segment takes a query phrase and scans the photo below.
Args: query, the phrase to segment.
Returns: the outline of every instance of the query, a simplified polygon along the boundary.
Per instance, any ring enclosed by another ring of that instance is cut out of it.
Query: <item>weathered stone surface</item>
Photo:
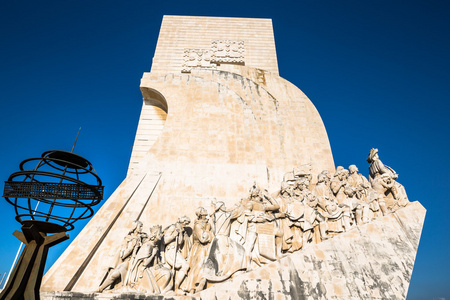
[[[265,266],[238,276],[224,283],[217,284],[191,297],[154,296],[139,294],[122,295],[114,294],[93,294],[43,293],[44,299],[64,299],[72,297],[80,299],[267,299],[405,299],[407,294],[426,211],[419,202],[414,202],[407,206],[386,216],[377,219],[367,224],[358,226],[351,230],[326,241],[313,245]]]
[[[171,73],[177,74],[181,72],[185,63],[185,57],[186,49],[193,50],[197,50],[196,52],[214,51],[218,41],[222,41],[243,42],[243,53],[245,65],[248,66],[265,70],[278,74],[278,68],[274,38],[271,19],[212,17],[178,16],[164,16],[153,60],[151,72],[164,74]],[[234,72],[236,66],[241,64],[240,60],[234,65],[230,59],[229,63],[223,63],[215,67],[216,69],[230,71]],[[204,59],[200,60],[194,56],[201,65],[205,68],[211,68],[214,63]],[[231,54],[227,56],[231,59]]]

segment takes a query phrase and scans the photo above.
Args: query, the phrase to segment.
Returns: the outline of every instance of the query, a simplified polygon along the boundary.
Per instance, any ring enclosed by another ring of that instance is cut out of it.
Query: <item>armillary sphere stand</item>
[[[20,165],[20,171],[11,174],[5,185],[3,197],[15,207],[16,220],[22,224],[22,232],[16,231],[12,234],[26,245],[4,289],[0,295],[0,300],[30,299],[40,299],[39,292],[49,247],[57,244],[70,238],[66,233],[74,228],[73,223],[78,220],[90,218],[94,213],[92,207],[100,203],[103,198],[103,186],[91,163],[82,157],[71,152],[55,150],[44,152],[40,158],[32,158],[24,160]],[[31,169],[27,166],[37,162],[36,166]]]

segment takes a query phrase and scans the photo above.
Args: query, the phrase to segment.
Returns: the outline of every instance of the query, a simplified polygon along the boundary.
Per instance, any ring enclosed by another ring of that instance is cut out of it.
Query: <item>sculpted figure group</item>
[[[353,164],[347,169],[339,166],[332,176],[327,170],[318,174],[316,183],[312,185],[312,176],[308,165],[301,166],[286,174],[279,191],[273,194],[255,184],[251,188],[247,197],[242,199],[231,209],[227,209],[224,202],[214,200],[210,211],[200,206],[196,211],[196,219],[191,229],[189,217],[184,216],[164,229],[159,225],[149,228],[149,233],[143,233],[143,224],[139,221],[134,221],[129,232],[124,239],[114,262],[100,284],[97,292],[112,291],[130,291],[154,294],[194,294],[213,284],[277,259],[287,254],[300,250],[309,244],[324,241],[355,226],[369,222],[375,218],[391,212],[409,203],[404,187],[396,181],[398,174],[391,168],[383,164],[379,158],[377,149],[371,149],[367,160],[370,164],[368,181]]]

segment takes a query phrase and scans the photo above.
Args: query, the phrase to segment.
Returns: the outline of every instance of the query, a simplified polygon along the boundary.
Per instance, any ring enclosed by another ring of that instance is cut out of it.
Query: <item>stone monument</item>
[[[144,73],[141,83],[143,106],[126,178],[44,277],[41,292],[44,299],[76,298],[81,299],[156,299],[182,297],[205,299],[346,299],[354,298],[402,299],[406,296],[426,210],[417,202],[410,203],[395,171],[381,162],[377,149],[371,149],[368,157],[370,176],[367,180],[355,166],[335,167],[325,127],[314,105],[299,89],[279,76],[271,19],[164,16],[150,73]]]

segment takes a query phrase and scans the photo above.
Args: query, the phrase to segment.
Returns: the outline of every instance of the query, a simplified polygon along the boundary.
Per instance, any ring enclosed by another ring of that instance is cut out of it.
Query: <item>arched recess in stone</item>
[[[143,96],[143,104],[132,152],[129,169],[129,174],[137,172],[141,160],[156,141],[162,132],[168,113],[168,105],[166,99],[161,93],[154,89],[145,87],[141,87],[141,91]]]
[[[167,114],[168,112],[168,105],[166,100],[164,96],[158,91],[154,89],[146,87],[141,87],[141,92],[143,96],[144,104],[155,106],[161,109]]]

